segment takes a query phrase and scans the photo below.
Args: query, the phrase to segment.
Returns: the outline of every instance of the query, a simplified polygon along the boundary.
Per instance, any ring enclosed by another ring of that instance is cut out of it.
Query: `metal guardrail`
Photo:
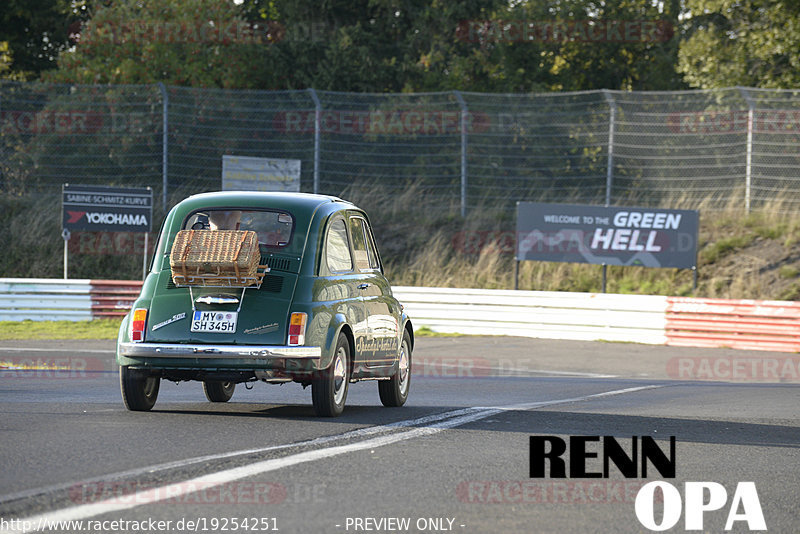
[[[34,320],[70,320],[77,321],[105,317],[120,317],[125,315],[140,292],[142,283],[135,281],[81,279],[77,280],[0,278],[0,320],[11,321]]]
[[[129,311],[133,303],[138,296],[141,290],[142,282],[136,281],[112,280],[90,280],[91,287],[90,294],[92,302],[92,312],[94,317],[122,317]]]
[[[792,352],[800,352],[800,303],[784,301],[734,300],[669,297],[666,313],[666,330],[667,344],[675,346],[710,347],[727,347],[736,349],[765,350]]]
[[[415,287],[393,287],[394,295],[402,302],[417,328],[425,326],[434,331],[481,335],[504,335],[554,339],[619,341],[678,346],[711,347],[792,352],[800,352],[800,303],[784,301],[732,300],[634,295]],[[0,278],[0,320],[88,320],[93,318],[121,316],[127,313],[143,285],[139,281],[35,279]]]

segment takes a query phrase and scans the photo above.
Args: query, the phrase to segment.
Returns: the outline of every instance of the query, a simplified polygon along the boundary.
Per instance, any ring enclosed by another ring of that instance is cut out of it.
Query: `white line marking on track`
[[[515,368],[496,368],[492,367],[488,368],[475,367],[472,369],[498,371],[509,373],[534,374],[588,378],[616,378],[618,375],[581,372],[559,371],[555,371],[539,369]],[[514,377],[514,374],[508,375],[501,374],[499,377]]]
[[[503,378],[521,376],[527,376],[532,374],[543,375],[561,376],[591,378],[616,378],[618,375],[585,372],[559,371],[541,369],[519,368],[488,366],[468,366],[469,372],[480,371],[496,371],[500,373],[492,377]],[[436,367],[441,366],[442,369],[451,369],[462,370],[462,365],[458,363],[449,363],[443,362]],[[440,378],[437,376],[426,376],[424,375],[418,378]],[[420,365],[425,366],[424,360]],[[473,377],[471,374],[466,376]],[[453,376],[458,378],[459,376]]]
[[[528,410],[556,404],[565,404],[606,397],[652,389],[656,389],[664,387],[663,385],[650,385],[646,386],[634,387],[620,390],[616,390],[608,392],[577,397],[569,399],[565,399],[550,401],[542,401],[512,405],[489,407],[486,409],[494,409],[500,411],[515,411]]]
[[[480,420],[505,411],[514,410],[527,410],[545,406],[577,402],[664,387],[659,384],[604,392],[566,399],[560,399],[505,406],[468,408],[377,427],[371,427],[336,436],[337,440],[346,435],[360,432],[365,435],[386,430],[386,427],[424,426],[352,443],[307,451],[215,472],[188,480],[147,489],[125,497],[124,502],[114,498],[92,503],[73,506],[22,519],[17,522],[20,527],[24,524],[33,525],[34,528],[26,530],[21,528],[0,531],[3,534],[22,534],[35,530],[36,525],[51,522],[79,520],[181,497],[199,491],[291,466],[358,451],[380,447],[422,436],[432,435],[445,430]],[[232,456],[287,447],[277,446],[268,448],[226,453]]]
[[[206,455],[153,465],[100,476],[82,480],[78,483],[67,483],[43,487],[17,493],[0,496],[0,504],[8,502],[71,489],[77,484],[107,483],[144,475],[185,467],[196,464],[248,455],[280,450],[296,447],[324,445],[333,441],[363,437],[393,430],[403,427],[419,426],[473,412],[474,408],[466,408],[430,415],[424,417],[353,430],[339,434],[285,444]]]

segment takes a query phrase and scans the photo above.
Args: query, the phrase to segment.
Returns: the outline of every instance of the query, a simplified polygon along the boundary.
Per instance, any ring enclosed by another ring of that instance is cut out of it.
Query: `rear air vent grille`
[[[293,265],[296,262],[293,260],[288,258],[274,257],[262,256],[261,263],[263,265],[268,265],[271,270],[279,271],[283,271],[294,272]]]
[[[282,290],[282,286],[284,278],[282,276],[270,275],[266,275],[263,280],[261,287],[262,292],[263,291],[276,293],[280,293]]]

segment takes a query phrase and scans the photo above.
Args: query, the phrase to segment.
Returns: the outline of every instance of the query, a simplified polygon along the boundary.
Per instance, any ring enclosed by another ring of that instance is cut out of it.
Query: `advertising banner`
[[[62,228],[71,231],[136,232],[152,232],[152,188],[126,188],[91,185],[82,185],[62,184]]]
[[[699,215],[695,210],[592,206],[519,202],[517,206],[517,241],[516,260],[525,260],[653,267],[696,268]]]

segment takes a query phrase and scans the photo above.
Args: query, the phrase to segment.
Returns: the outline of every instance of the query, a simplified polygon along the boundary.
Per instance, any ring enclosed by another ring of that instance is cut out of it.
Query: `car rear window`
[[[260,246],[272,248],[283,248],[288,246],[291,242],[294,230],[294,218],[290,213],[282,211],[242,209],[215,209],[199,210],[193,213],[184,221],[183,229],[206,230],[250,230],[256,232]]]

